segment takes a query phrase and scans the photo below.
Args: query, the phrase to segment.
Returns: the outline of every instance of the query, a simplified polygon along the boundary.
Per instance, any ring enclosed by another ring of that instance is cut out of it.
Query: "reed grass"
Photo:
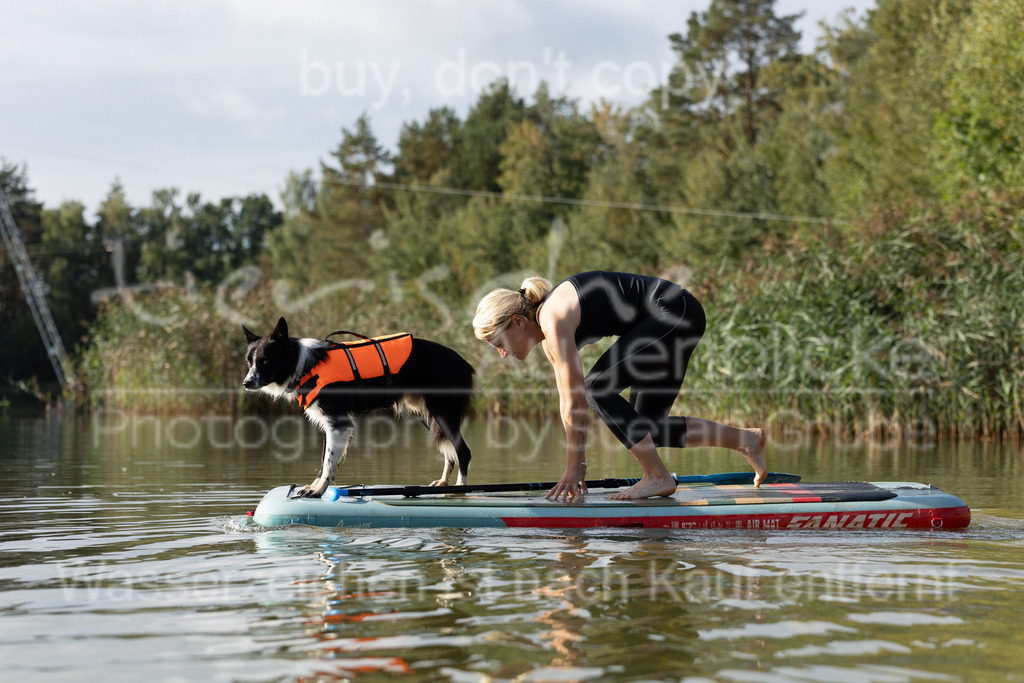
[[[675,411],[725,421],[853,435],[871,432],[885,438],[915,438],[921,435],[992,438],[1024,435],[1024,320],[1023,213],[1019,203],[990,201],[953,208],[908,207],[876,213],[859,226],[769,247],[759,260],[743,265],[729,264],[701,274],[689,286],[705,304],[709,330],[695,353]],[[178,291],[107,305],[91,332],[90,342],[76,361],[95,405],[146,412],[246,412],[269,409],[267,402],[239,391],[245,370],[244,347],[238,316],[223,313],[222,293]],[[477,368],[478,413],[509,415],[555,414],[558,403],[551,370],[538,352],[525,363],[501,361],[491,348],[472,336],[468,301],[444,304],[382,280],[369,290],[322,297],[285,314],[294,336],[319,336],[340,328],[371,334],[405,331],[453,346]],[[245,311],[255,332],[269,332],[282,310],[269,283],[231,302],[234,311]],[[140,304],[164,320],[163,325],[143,321],[137,312]],[[584,351],[585,367],[604,349],[591,347]]]
[[[805,247],[792,244],[741,274],[719,273],[708,288],[709,331],[694,361],[702,365],[691,383],[688,411],[738,414],[753,422],[799,423],[823,430],[854,432],[880,429],[898,438],[925,432],[964,437],[1020,436],[1024,431],[1021,407],[1024,396],[1024,319],[1022,250],[1024,238],[1019,207],[1008,205],[950,209],[913,208],[876,215],[873,222],[852,232],[826,234]]]

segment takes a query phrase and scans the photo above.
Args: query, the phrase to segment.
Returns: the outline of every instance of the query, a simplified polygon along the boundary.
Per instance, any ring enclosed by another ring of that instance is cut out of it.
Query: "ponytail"
[[[540,304],[551,291],[553,287],[549,281],[540,277],[530,277],[523,281],[521,288],[517,291],[502,289],[493,290],[479,302],[473,322],[474,332],[478,339],[488,341],[502,332],[509,324],[513,315],[520,315],[531,321],[535,321],[536,311]]]
[[[523,297],[531,308],[531,312],[535,313],[537,307],[552,290],[552,284],[546,279],[539,277],[529,277],[523,283],[519,292]]]

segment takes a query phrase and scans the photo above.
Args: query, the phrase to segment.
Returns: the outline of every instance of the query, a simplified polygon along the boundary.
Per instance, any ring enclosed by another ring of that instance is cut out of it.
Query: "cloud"
[[[122,178],[133,203],[146,203],[153,188],[173,186],[212,197],[239,192],[239,186],[274,195],[289,170],[311,167],[340,141],[340,131],[366,112],[382,145],[394,147],[402,124],[425,119],[430,108],[448,106],[464,116],[482,88],[501,75],[514,80],[519,96],[529,98],[542,79],[557,93],[580,99],[583,107],[603,97],[624,104],[638,104],[674,61],[667,35],[684,30],[689,13],[706,9],[710,0],[646,0],[637,4],[616,0],[554,0],[544,3],[515,0],[487,3],[463,0],[392,0],[385,2],[338,0],[162,0],[95,0],[85,4],[38,0],[5,7],[5,40],[0,43],[0,78],[7,100],[18,105],[0,110],[0,152],[10,160],[29,163],[30,181],[47,206],[72,197],[95,207],[116,174]],[[820,18],[832,18],[844,5],[873,6],[873,0],[778,0],[777,13],[809,10],[800,27],[811,33]]]
[[[232,88],[228,87],[205,95],[200,95],[190,92],[184,92],[183,97],[188,111],[199,116],[207,116],[224,118],[239,122],[250,122],[260,118],[266,113],[244,94]]]

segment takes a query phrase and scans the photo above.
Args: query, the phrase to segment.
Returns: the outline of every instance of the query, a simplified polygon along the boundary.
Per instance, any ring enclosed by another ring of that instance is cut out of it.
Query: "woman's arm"
[[[574,287],[568,282],[554,291],[545,303],[537,321],[545,335],[543,346],[545,353],[553,367],[560,400],[560,415],[566,435],[567,443],[566,468],[559,482],[545,496],[556,500],[582,497],[586,492],[586,452],[589,412],[585,392],[583,367],[575,342],[575,333],[580,321],[579,299]]]

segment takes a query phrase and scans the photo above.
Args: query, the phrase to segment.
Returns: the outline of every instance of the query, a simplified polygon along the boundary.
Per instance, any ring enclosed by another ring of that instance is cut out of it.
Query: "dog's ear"
[[[277,340],[282,341],[288,339],[288,327],[285,318],[281,317],[271,335],[271,338]]]
[[[251,344],[256,341],[260,338],[260,336],[250,331],[247,327],[243,325],[242,327],[245,338],[247,344]]]

